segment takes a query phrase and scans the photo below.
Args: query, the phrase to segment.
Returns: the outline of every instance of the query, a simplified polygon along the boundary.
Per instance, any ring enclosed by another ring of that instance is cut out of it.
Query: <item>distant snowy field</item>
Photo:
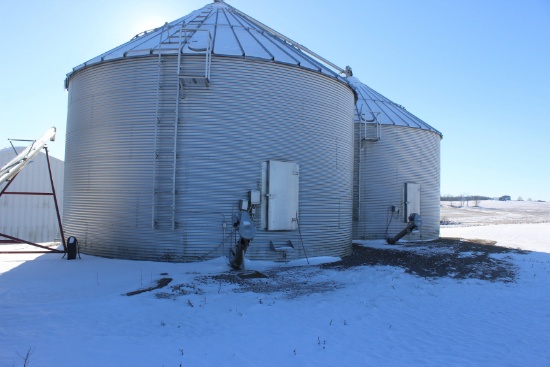
[[[441,218],[456,224],[441,226],[441,237],[459,237],[473,239],[496,240],[498,245],[513,248],[519,248],[532,251],[537,251],[550,253],[550,202],[511,201],[485,200],[479,202],[479,206],[475,207],[473,202],[461,208],[451,207],[449,202],[442,202],[441,213]],[[455,201],[453,205],[459,205]]]
[[[550,366],[550,207],[547,202],[480,202],[480,208],[442,208],[442,217],[457,224],[442,227],[442,236],[493,240],[506,247],[536,250],[528,253],[509,252],[489,254],[490,258],[515,272],[515,281],[487,281],[474,278],[420,277],[395,266],[358,266],[340,270],[322,268],[315,264],[338,259],[322,258],[288,264],[265,262],[248,262],[248,268],[274,275],[268,279],[252,279],[239,283],[227,281],[233,277],[223,258],[200,263],[182,264],[115,260],[83,255],[81,260],[67,261],[56,255],[0,255],[0,367],[23,366],[26,353],[31,351],[26,366],[279,366]],[[168,287],[131,296],[126,293],[156,285],[157,279],[173,278]],[[386,248],[379,243],[362,242],[364,246]],[[391,246],[392,250],[415,251],[402,246]],[[438,252],[427,247],[419,251]]]

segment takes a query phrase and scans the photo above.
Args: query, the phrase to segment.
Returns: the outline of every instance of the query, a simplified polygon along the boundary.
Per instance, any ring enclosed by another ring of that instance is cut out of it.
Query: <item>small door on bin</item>
[[[404,222],[408,222],[409,215],[413,213],[421,214],[420,209],[420,195],[421,191],[420,188],[420,184],[412,183],[405,183],[405,206],[404,215],[405,213]]]
[[[292,162],[272,161],[268,161],[267,174],[267,230],[293,230],[297,229],[297,218],[299,198],[299,165]]]

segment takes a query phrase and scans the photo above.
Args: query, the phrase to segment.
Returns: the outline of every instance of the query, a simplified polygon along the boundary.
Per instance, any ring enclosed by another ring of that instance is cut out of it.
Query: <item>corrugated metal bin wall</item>
[[[354,187],[354,216],[353,239],[384,239],[388,236],[393,236],[405,227],[404,214],[404,187],[406,183],[420,184],[421,190],[420,206],[423,226],[420,233],[406,236],[403,240],[434,239],[439,238],[440,202],[440,146],[441,136],[437,133],[421,129],[388,125],[381,125],[381,140],[363,142],[363,149],[359,152],[359,141],[355,138]],[[399,212],[392,215],[390,207],[394,205]],[[355,123],[355,135],[359,133],[359,123]]]
[[[78,236],[83,252],[97,255],[134,259],[184,261],[198,260],[225,254],[230,243],[231,216],[238,200],[246,198],[248,190],[259,190],[262,186],[262,163],[269,160],[293,161],[300,165],[300,231],[266,232],[261,227],[261,211],[255,218],[258,233],[246,255],[252,258],[281,260],[281,253],[269,250],[269,241],[284,243],[290,239],[298,249],[288,254],[290,259],[308,256],[344,256],[351,252],[353,145],[353,93],[347,86],[333,78],[299,68],[277,63],[213,56],[210,86],[186,88],[180,107],[181,122],[178,129],[176,180],[176,229],[151,229],[154,161],[157,66],[157,57],[127,59],[90,66],[74,73],[70,79],[67,133],[64,223],[68,234]],[[164,57],[162,78],[168,81],[175,75],[176,59]],[[193,63],[195,59],[184,57],[184,65]],[[175,93],[175,85],[171,92],[168,86],[162,93]],[[308,254],[301,251],[301,238]],[[157,140],[157,144],[165,145],[165,140]]]

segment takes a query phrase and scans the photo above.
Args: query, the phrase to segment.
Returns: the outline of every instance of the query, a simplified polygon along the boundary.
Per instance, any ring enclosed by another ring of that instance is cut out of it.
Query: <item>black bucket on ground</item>
[[[66,249],[67,247],[67,259],[69,260],[76,259],[77,252],[78,250],[78,241],[74,236],[70,236],[67,240]]]

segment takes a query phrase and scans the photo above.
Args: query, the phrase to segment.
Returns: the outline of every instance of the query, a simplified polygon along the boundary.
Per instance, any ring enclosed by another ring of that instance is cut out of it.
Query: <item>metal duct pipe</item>
[[[230,262],[231,267],[235,269],[240,269],[244,270],[244,256],[247,249],[251,241],[256,234],[256,229],[247,211],[242,211],[234,214],[232,219],[234,228],[238,231],[240,237],[239,241],[232,252],[232,258]]]
[[[387,243],[391,245],[395,244],[400,239],[406,235],[410,233],[417,228],[421,227],[422,223],[422,222],[420,214],[416,213],[411,213],[408,219],[409,221],[406,228],[399,232],[395,237],[387,239]]]

